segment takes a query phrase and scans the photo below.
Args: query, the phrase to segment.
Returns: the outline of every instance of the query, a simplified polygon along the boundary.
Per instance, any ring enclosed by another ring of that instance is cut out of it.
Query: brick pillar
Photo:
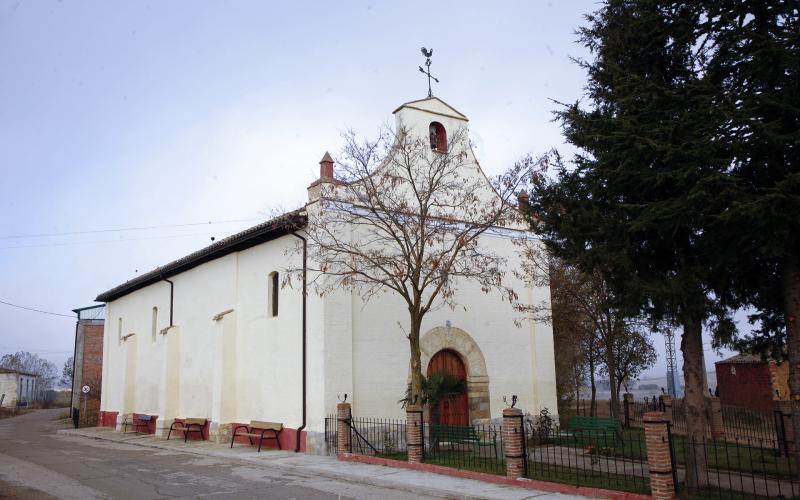
[[[423,411],[421,405],[409,405],[406,409],[407,416],[406,425],[406,438],[408,458],[408,462],[413,463],[422,463],[424,456],[424,442],[423,419]]]
[[[647,412],[643,417],[648,465],[652,499],[657,500],[667,500],[675,497],[675,488],[669,439],[668,420],[663,412]]]
[[[668,394],[663,394],[662,398],[664,409],[665,416],[669,422],[673,422],[673,401],[672,396]]]
[[[795,450],[794,433],[792,423],[792,406],[790,401],[774,401],[775,422],[776,428],[777,438],[781,453],[786,456]]]
[[[633,393],[623,393],[623,403],[624,425],[626,428],[630,428],[631,424],[631,412],[633,404],[634,398]]]
[[[709,402],[710,420],[711,432],[713,439],[723,439],[725,436],[721,407],[721,402],[719,397],[711,397]]]
[[[344,454],[351,453],[351,444],[350,440],[351,434],[351,429],[350,425],[351,421],[351,404],[344,402],[337,404],[337,437],[336,450],[337,454]]]
[[[523,421],[523,414],[521,410],[517,408],[505,408],[503,411],[503,420],[502,429],[503,447],[505,451],[506,467],[506,474],[508,478],[516,479],[524,476],[526,463],[524,436]]]

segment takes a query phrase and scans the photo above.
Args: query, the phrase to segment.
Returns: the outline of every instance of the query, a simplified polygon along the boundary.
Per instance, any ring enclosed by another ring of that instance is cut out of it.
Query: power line
[[[25,245],[17,245],[0,247],[0,250],[20,248],[34,248],[53,247],[88,244],[98,244],[122,242],[141,241],[145,240],[164,239],[200,236],[207,236],[209,233],[191,233],[187,234],[168,235],[132,238],[123,238],[111,240],[85,241],[70,242],[48,243]]]
[[[40,313],[57,316],[65,317],[73,319],[76,319],[76,316],[46,311],[33,308],[26,307],[11,303],[0,300],[0,304],[1,304],[30,311]]]
[[[248,218],[244,219],[235,219],[215,221],[197,222],[177,224],[154,225],[148,226],[137,226],[117,228],[112,228],[50,233],[44,233],[21,235],[10,235],[0,236],[0,239],[16,239],[73,235],[84,234],[88,234],[129,231],[167,228],[184,227],[204,225],[233,223],[259,221],[263,221],[263,218]]]

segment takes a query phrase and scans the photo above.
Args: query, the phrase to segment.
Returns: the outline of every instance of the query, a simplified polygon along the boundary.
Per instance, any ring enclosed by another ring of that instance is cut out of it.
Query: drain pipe
[[[172,327],[173,325],[173,312],[174,290],[174,284],[170,279],[164,278],[162,273],[162,280],[170,284],[170,303],[169,322],[169,326]]]
[[[302,424],[297,430],[295,452],[299,452],[301,445],[301,432],[305,429],[307,420],[307,385],[306,346],[307,342],[306,338],[307,294],[307,242],[306,238],[293,232],[290,234],[303,241],[303,269],[302,274],[303,278],[302,289]]]

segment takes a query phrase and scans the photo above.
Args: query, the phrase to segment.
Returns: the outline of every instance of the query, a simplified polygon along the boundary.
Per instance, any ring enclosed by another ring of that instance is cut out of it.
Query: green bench
[[[463,444],[471,446],[474,452],[479,452],[481,447],[490,447],[493,449],[495,458],[497,458],[497,440],[496,431],[488,431],[484,433],[486,436],[482,437],[473,426],[462,426],[438,424],[430,424],[430,437],[432,442],[437,443]]]
[[[616,433],[622,431],[622,423],[620,419],[615,417],[602,417],[580,416],[572,416],[568,423],[568,429],[574,433],[593,432],[605,433],[609,432]]]

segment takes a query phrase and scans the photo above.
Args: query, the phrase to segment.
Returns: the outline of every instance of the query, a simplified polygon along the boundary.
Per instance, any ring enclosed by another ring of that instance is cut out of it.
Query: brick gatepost
[[[667,419],[671,422],[675,421],[674,420],[673,415],[673,400],[671,395],[667,394],[662,395],[663,406],[663,410]]]
[[[713,439],[724,439],[725,435],[721,406],[721,402],[719,397],[711,397],[709,403],[710,421],[711,433]]]
[[[503,447],[505,451],[506,467],[506,474],[508,478],[517,479],[525,475],[526,461],[523,422],[523,411],[517,408],[505,408],[503,411],[503,420],[502,429]]]
[[[777,438],[780,447],[780,451],[786,456],[795,450],[794,435],[792,423],[792,405],[790,401],[774,401],[774,407]]]
[[[421,406],[417,405],[410,405],[406,407],[407,418],[406,423],[406,438],[408,457],[408,462],[413,463],[420,463],[423,461],[424,453],[423,411]]]
[[[338,404],[337,405],[337,437],[336,450],[337,454],[344,454],[351,453],[351,444],[350,440],[351,434],[351,403],[343,402]]]
[[[675,497],[675,487],[669,439],[668,421],[664,412],[649,412],[644,414],[643,418],[645,434],[645,440],[652,498],[656,500],[667,500]]]
[[[623,395],[624,425],[626,428],[630,428],[631,420],[631,411],[634,401],[634,397],[632,393],[624,393]]]

